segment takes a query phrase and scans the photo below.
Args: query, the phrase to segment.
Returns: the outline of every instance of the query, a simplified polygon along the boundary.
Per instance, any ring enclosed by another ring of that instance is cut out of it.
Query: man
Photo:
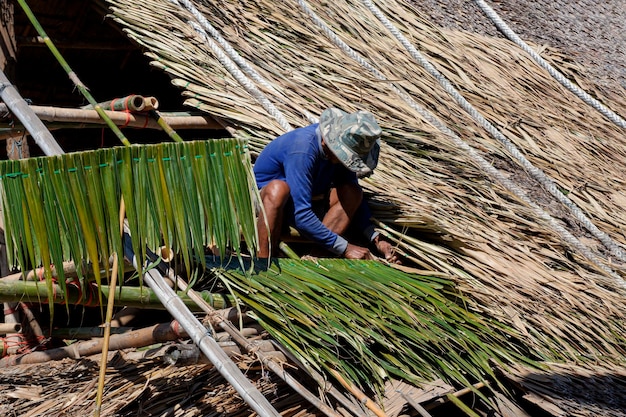
[[[380,147],[379,138],[382,132],[372,114],[366,111],[359,111],[350,114],[335,108],[329,108],[322,113],[319,123],[291,131],[275,139],[266,146],[255,162],[254,171],[264,210],[259,216],[258,223],[260,245],[258,258],[270,257],[270,244],[272,254],[276,254],[284,219],[301,233],[336,255],[351,259],[375,259],[368,248],[349,243],[342,235],[351,223],[363,232],[365,236],[389,262],[399,262],[392,245],[375,231],[370,221],[370,213],[357,178],[370,175],[377,164]],[[327,199],[327,210],[320,221],[314,210],[314,200],[318,200],[320,196]]]

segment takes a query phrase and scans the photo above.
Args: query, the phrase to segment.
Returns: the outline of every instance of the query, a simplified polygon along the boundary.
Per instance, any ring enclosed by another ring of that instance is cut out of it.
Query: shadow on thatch
[[[609,368],[599,367],[580,367],[569,365],[551,364],[550,369],[542,371],[524,369],[520,368],[511,370],[506,376],[517,388],[521,389],[523,398],[527,401],[554,415],[583,416],[612,416],[617,417],[626,416],[626,400],[624,393],[626,386],[626,369],[622,367]]]

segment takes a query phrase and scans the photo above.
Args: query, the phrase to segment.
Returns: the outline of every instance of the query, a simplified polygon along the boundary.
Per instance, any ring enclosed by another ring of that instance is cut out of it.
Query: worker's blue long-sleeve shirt
[[[259,189],[275,179],[286,181],[289,187],[294,208],[293,226],[302,234],[318,242],[326,248],[337,254],[344,254],[348,241],[328,229],[315,214],[312,207],[312,197],[327,193],[331,187],[347,183],[359,184],[356,175],[340,164],[334,164],[325,157],[321,144],[321,137],[317,123],[309,126],[293,130],[271,141],[263,150],[255,161],[254,172]],[[369,237],[373,236],[374,229],[369,220],[370,212],[364,199],[352,222]]]

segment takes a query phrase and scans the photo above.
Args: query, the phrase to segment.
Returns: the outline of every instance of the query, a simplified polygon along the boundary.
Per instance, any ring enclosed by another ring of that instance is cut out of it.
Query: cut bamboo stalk
[[[146,97],[139,95],[130,95],[122,98],[118,98],[99,103],[98,104],[103,110],[122,111],[141,112],[143,111],[156,110],[159,105],[158,100],[154,97]],[[93,109],[93,105],[88,105],[81,108],[83,109]]]
[[[155,97],[149,96],[151,97],[144,97],[145,105],[144,109],[148,111],[151,110],[157,110],[159,105],[158,101]]]
[[[9,333],[17,333],[21,331],[21,325],[17,323],[0,323],[0,335],[5,335]]]
[[[186,333],[175,320],[169,323],[159,324],[146,328],[129,332],[124,334],[117,334],[111,336],[109,345],[112,350],[119,350],[123,349],[144,347],[156,343],[171,341],[187,337]],[[59,348],[6,357],[0,360],[0,368],[4,368],[15,365],[39,363],[67,358],[77,359],[84,356],[89,356],[101,353],[104,340],[99,338],[91,340],[77,343]]]

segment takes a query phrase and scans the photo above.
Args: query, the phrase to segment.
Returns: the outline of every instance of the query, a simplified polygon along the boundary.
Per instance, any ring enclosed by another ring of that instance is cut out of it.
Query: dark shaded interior
[[[108,4],[102,0],[73,1],[69,0],[30,0],[28,4],[48,36],[72,69],[98,102],[135,94],[157,97],[161,111],[185,111],[181,91],[172,85],[167,74],[150,66],[148,59],[139,45],[133,44],[109,16]],[[24,98],[30,100],[32,105],[77,108],[89,104],[69,78],[67,74],[41,38],[17,2],[12,2],[14,9],[14,25],[16,48],[16,57],[7,62],[5,73]],[[105,126],[85,129],[59,129],[52,132],[55,138],[66,152],[114,146],[121,144],[110,129]],[[152,143],[170,140],[165,133],[157,130],[127,128],[124,133],[132,143]],[[225,132],[193,130],[179,133],[184,139],[224,136]],[[30,156],[42,155],[35,143],[29,140]],[[2,156],[6,156],[5,147],[0,145]]]

